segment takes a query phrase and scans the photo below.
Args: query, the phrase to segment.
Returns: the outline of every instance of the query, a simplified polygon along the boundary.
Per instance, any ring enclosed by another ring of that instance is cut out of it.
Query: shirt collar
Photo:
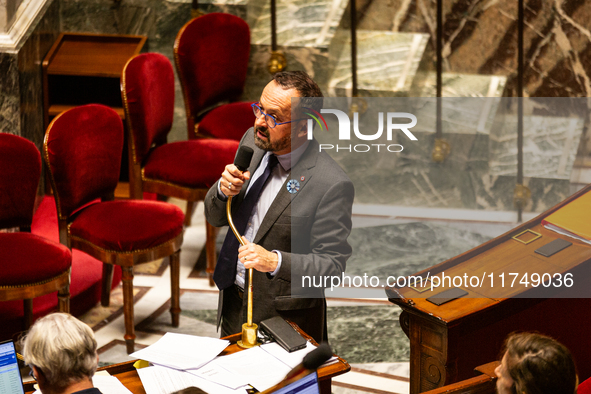
[[[279,163],[286,172],[290,171],[292,167],[296,165],[306,150],[309,144],[309,140],[305,140],[305,141],[301,146],[294,150],[288,153],[283,155],[277,156]],[[267,155],[271,155],[270,151]]]

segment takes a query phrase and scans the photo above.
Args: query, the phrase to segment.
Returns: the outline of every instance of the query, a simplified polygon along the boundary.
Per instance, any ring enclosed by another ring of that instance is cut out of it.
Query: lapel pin
[[[300,179],[301,182],[304,182],[305,178],[305,176],[301,176]]]
[[[300,190],[300,184],[297,180],[293,179],[292,179],[288,181],[287,185],[287,189],[289,193],[294,194]]]

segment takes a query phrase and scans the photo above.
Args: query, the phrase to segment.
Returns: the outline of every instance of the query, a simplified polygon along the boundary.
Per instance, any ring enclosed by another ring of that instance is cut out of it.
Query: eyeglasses
[[[307,118],[303,118],[292,120],[285,122],[280,122],[278,123],[274,117],[263,112],[261,108],[259,107],[258,102],[256,103],[251,104],[255,117],[259,119],[264,116],[265,121],[270,128],[274,128],[278,125],[280,125],[287,124],[292,122],[306,119]]]

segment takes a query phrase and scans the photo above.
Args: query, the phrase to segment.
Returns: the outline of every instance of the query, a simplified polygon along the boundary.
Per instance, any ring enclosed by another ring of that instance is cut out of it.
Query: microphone
[[[329,345],[325,342],[323,342],[315,349],[306,355],[303,360],[302,363],[293,368],[285,377],[284,379],[289,379],[296,375],[300,374],[302,372],[307,371],[311,372],[315,370],[319,367],[325,362],[332,357],[332,351]]]
[[[234,161],[234,165],[243,173],[249,166],[254,152],[252,148],[245,146],[241,146],[237,153]]]
[[[283,387],[312,373],[317,369],[325,362],[332,357],[333,353],[329,345],[325,342],[324,342],[304,357],[303,361],[291,370],[283,379],[283,380],[274,386],[262,392],[261,394],[266,394],[271,393]]]

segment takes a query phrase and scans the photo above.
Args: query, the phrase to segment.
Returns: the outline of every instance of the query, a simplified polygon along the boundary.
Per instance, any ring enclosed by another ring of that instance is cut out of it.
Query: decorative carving
[[[408,313],[404,311],[400,314],[399,320],[401,328],[407,337],[411,338],[410,337],[409,330],[410,332],[410,318]]]
[[[423,360],[422,367],[422,371],[421,376],[436,387],[443,385],[445,378],[445,365],[441,361],[434,357],[428,356]]]

